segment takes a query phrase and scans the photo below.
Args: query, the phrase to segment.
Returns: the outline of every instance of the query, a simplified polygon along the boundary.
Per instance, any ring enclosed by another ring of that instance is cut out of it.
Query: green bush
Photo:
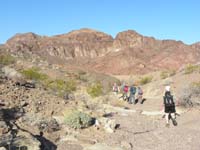
[[[168,72],[166,71],[162,71],[164,72],[161,72],[160,76],[162,80],[163,79],[168,78]]]
[[[13,64],[15,61],[14,57],[11,57],[13,56],[6,54],[2,54],[4,55],[0,55],[0,64],[5,65]]]
[[[92,85],[87,88],[87,93],[94,98],[95,97],[97,97],[103,94],[102,86],[101,83],[96,83]]]
[[[169,72],[169,76],[174,76],[176,74],[176,70],[170,70]]]
[[[68,112],[64,114],[65,120],[64,120],[66,124],[72,128],[79,129],[88,127],[92,125],[93,123],[93,118],[87,114],[76,110],[72,110],[68,111]]]
[[[199,88],[200,88],[200,82],[194,82],[193,81],[192,86]]]
[[[49,89],[53,90],[57,92],[58,92],[59,95],[62,96],[66,93],[68,93],[76,90],[76,86],[77,86],[75,81],[73,80],[66,81],[61,79],[56,79],[58,80],[47,81],[45,84],[46,88]]]
[[[31,69],[22,70],[21,72],[25,77],[27,79],[38,81],[46,80],[48,77],[46,74],[40,73],[38,68],[29,68]]]
[[[141,78],[139,82],[142,86],[143,85],[151,82],[153,78],[153,76],[145,76]]]
[[[166,71],[162,71],[160,75],[161,79],[165,79],[171,76],[173,76],[177,73],[176,72],[175,70],[170,70]]]
[[[185,68],[185,72],[183,73],[188,74],[189,74],[194,72],[198,70],[200,67],[196,65],[188,64]]]

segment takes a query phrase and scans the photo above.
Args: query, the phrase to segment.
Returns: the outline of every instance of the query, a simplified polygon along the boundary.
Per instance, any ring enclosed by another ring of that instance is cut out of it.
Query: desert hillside
[[[131,30],[120,32],[115,38],[105,33],[89,29],[81,29],[65,34],[49,37],[37,35],[33,33],[18,34],[8,40],[4,45],[0,45],[0,150],[7,150],[14,149],[43,150],[155,150],[199,150],[200,129],[199,128],[200,122],[199,118],[200,110],[200,51],[199,42],[192,45],[187,45],[180,41],[168,40],[156,40],[155,38],[143,36]],[[124,82],[130,87],[133,83],[136,87],[140,86],[143,90],[143,102],[139,101],[135,104],[130,104],[122,99],[122,89],[118,94],[112,93],[112,85],[115,83],[121,87]],[[170,119],[170,126],[166,126],[163,109],[163,92],[166,85],[170,85],[176,105],[176,111],[177,113],[176,120],[179,125],[173,124]]]

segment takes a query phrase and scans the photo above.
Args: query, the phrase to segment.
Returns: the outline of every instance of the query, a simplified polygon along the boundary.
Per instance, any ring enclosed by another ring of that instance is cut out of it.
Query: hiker
[[[163,101],[164,105],[164,109],[166,122],[166,127],[169,127],[170,123],[169,125],[169,120],[172,119],[173,124],[176,125],[177,125],[175,118],[175,112],[176,114],[174,99],[173,101],[173,96],[171,94],[170,87],[168,84],[165,88],[165,92],[163,97],[164,103]]]
[[[120,88],[119,87],[115,82],[112,89],[113,91],[117,96],[118,92],[120,92]]]
[[[130,87],[129,94],[129,104],[135,104],[135,99],[136,87],[135,88],[134,84]]]
[[[128,91],[129,89],[128,84],[127,86],[124,82],[124,86],[122,83],[122,89],[123,87],[122,91],[123,93],[121,97],[118,98],[124,98],[122,99],[126,101],[127,99],[128,101]]]
[[[143,91],[141,87],[139,86],[137,89],[137,97],[138,103],[140,100],[140,104],[143,104]]]

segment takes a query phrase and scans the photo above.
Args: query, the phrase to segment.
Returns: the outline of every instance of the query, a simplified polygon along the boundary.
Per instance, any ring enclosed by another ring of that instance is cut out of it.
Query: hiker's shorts
[[[175,105],[171,105],[173,106],[165,106],[165,113],[175,113],[177,111],[175,109]]]

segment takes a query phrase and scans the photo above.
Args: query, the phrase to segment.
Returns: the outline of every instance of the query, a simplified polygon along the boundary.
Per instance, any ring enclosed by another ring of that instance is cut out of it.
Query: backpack
[[[118,92],[118,86],[113,86],[113,90],[114,92]]]
[[[174,102],[173,97],[169,92],[169,94],[165,94],[164,99],[164,105],[167,106],[174,106]]]
[[[128,87],[129,86],[125,85],[123,91],[127,93],[128,91]]]
[[[143,92],[141,88],[139,90],[138,88],[138,93],[139,95],[143,95]]]
[[[132,86],[130,88],[130,92],[131,94],[135,94],[136,92],[136,87]]]

